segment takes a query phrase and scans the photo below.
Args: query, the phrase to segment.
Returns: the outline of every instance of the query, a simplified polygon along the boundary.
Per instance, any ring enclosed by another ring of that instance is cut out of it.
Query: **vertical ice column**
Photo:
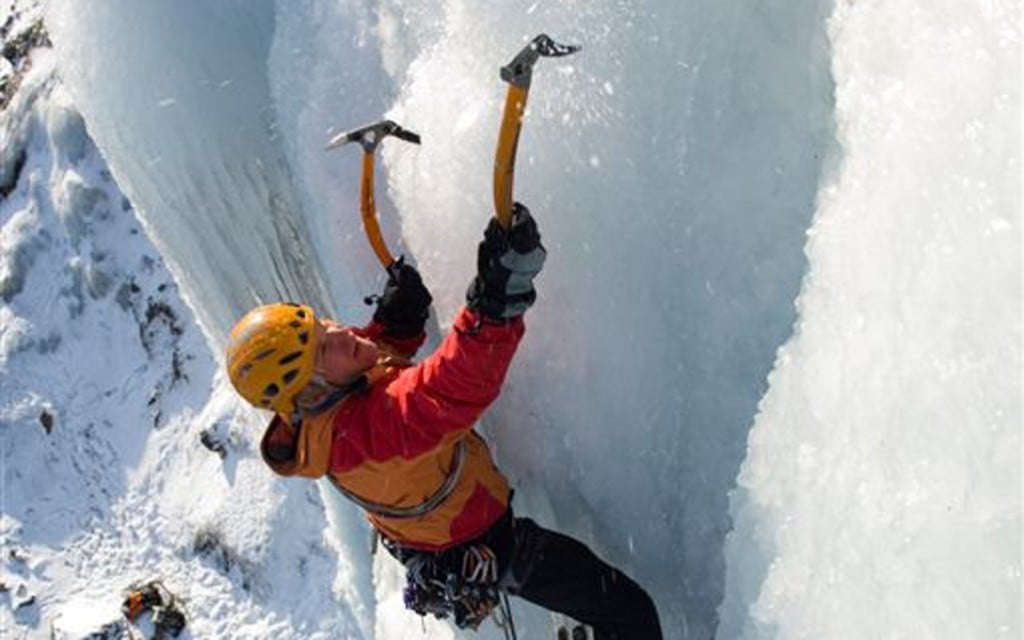
[[[137,208],[151,236],[169,262],[206,331],[217,341],[243,311],[258,301],[298,298],[324,310],[331,307],[297,202],[289,170],[275,135],[273,105],[267,75],[267,59],[274,32],[274,5],[272,1],[206,3],[198,0],[147,0],[128,4],[101,0],[85,4],[68,0],[55,0],[49,8],[48,21],[59,58],[60,70],[119,183]]]

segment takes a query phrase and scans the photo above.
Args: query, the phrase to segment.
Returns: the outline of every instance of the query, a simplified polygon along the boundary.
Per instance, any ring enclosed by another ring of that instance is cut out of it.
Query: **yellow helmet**
[[[280,303],[256,307],[245,315],[231,330],[226,352],[229,377],[237,392],[252,405],[287,415],[294,411],[293,397],[309,383],[313,376],[316,348],[315,315],[310,307],[292,303]]]

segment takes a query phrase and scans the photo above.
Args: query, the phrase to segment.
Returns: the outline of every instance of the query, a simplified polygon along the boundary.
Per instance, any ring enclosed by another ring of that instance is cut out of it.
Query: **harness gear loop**
[[[495,584],[498,580],[498,559],[492,549],[485,544],[470,546],[464,553],[462,561],[462,575],[465,580],[471,583]]]
[[[402,595],[406,608],[424,616],[428,613],[441,620],[452,616],[457,627],[477,629],[479,625],[490,617],[504,631],[506,639],[515,635],[509,636],[510,616],[507,609],[498,614],[498,609],[502,607],[501,594],[496,580],[475,582],[469,580],[464,571],[460,571],[458,559],[453,558],[450,551],[439,553],[416,552],[402,560],[407,569],[407,583]],[[492,576],[496,578],[496,572],[485,571],[474,571],[480,566],[487,566],[496,556],[490,548],[481,544],[462,549],[462,567],[467,567],[466,556],[483,559],[483,565],[470,565],[474,570],[469,572],[484,578]]]
[[[507,595],[509,587],[500,574],[511,572],[511,566],[502,571],[498,555],[507,552],[512,516],[509,511],[494,527],[501,527],[485,536],[442,551],[429,552],[406,547],[386,537],[382,539],[385,548],[406,567],[406,584],[403,594],[406,608],[424,616],[429,613],[441,620],[451,616],[457,627],[476,629],[489,618],[502,630],[505,638],[515,640],[516,634]]]

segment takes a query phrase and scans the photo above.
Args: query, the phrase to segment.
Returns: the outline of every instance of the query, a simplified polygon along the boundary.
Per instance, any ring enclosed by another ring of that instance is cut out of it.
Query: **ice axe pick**
[[[330,139],[324,150],[331,150],[353,142],[361,145],[363,149],[361,188],[360,192],[361,202],[360,210],[363,227],[369,241],[379,260],[387,271],[396,262],[382,236],[375,205],[374,186],[375,160],[375,151],[385,137],[390,136],[415,144],[420,144],[420,136],[403,128],[391,120],[384,120],[341,133]]]
[[[510,227],[513,204],[513,183],[516,153],[531,82],[533,65],[542,57],[563,57],[579,51],[579,46],[558,44],[546,34],[539,34],[514,57],[510,63],[502,67],[500,73],[501,79],[508,83],[508,87],[496,150],[493,187],[495,215],[501,225],[506,228]]]

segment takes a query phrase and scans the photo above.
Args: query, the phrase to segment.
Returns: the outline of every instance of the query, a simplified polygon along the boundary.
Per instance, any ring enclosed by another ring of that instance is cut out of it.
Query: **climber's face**
[[[378,357],[378,348],[375,343],[354,333],[352,329],[330,320],[319,320],[316,325],[317,341],[317,350],[314,365],[314,371],[328,382],[339,385],[351,381],[374,365]]]

